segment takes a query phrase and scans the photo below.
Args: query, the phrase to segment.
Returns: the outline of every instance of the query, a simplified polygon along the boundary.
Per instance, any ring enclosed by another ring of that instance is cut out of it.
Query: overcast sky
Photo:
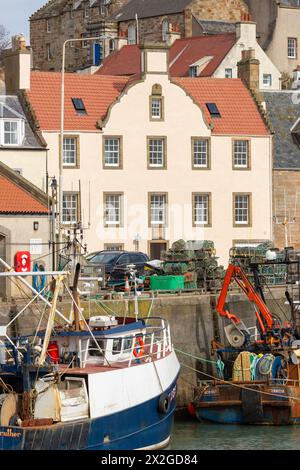
[[[0,0],[0,23],[7,29],[11,36],[15,34],[24,33],[29,42],[29,26],[28,19],[30,15],[47,2],[47,0]]]

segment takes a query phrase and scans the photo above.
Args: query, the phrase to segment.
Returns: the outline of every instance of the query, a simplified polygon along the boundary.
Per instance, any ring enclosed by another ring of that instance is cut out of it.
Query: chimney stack
[[[259,68],[260,64],[259,60],[255,58],[255,49],[242,50],[242,57],[241,61],[239,61],[237,65],[238,69],[238,78],[240,78],[252,92],[259,96],[259,83],[260,85],[259,76]]]
[[[30,89],[31,54],[30,50],[26,46],[26,41],[23,35],[12,36],[12,48],[4,52],[3,61],[5,76],[6,94],[14,94],[21,90],[26,90]]]
[[[169,26],[169,30],[167,34],[167,45],[171,47],[176,40],[181,38],[181,34],[178,25],[174,25],[170,24]]]
[[[121,30],[119,34],[118,38],[115,39],[116,49],[116,50],[120,50],[123,46],[128,45],[128,38],[126,32]]]

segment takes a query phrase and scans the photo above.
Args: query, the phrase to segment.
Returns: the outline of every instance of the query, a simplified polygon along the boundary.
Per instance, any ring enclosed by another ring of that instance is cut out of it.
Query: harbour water
[[[300,450],[300,426],[296,425],[292,426],[254,426],[222,425],[198,423],[197,421],[189,420],[175,420],[170,444],[168,449],[173,450]]]

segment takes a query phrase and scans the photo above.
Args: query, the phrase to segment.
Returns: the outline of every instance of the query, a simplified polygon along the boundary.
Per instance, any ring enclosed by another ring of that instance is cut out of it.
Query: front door
[[[163,242],[163,241],[161,242],[150,242],[150,259],[154,260],[152,259],[160,260],[161,252],[165,250],[167,250],[167,242]]]
[[[101,64],[103,57],[103,48],[102,43],[94,43],[94,61],[93,59],[94,64],[92,65],[97,66],[98,66]]]
[[[4,259],[5,262],[6,260],[6,237],[0,233],[0,258]],[[4,298],[6,295],[6,282],[4,277],[0,277],[0,298]],[[3,272],[4,270],[3,266],[0,263],[0,272]]]

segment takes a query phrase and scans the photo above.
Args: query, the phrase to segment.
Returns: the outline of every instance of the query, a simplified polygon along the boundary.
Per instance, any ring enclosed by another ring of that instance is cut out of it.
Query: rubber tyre
[[[164,393],[160,396],[159,400],[158,407],[159,412],[163,414],[167,414],[169,412],[170,408],[170,399],[168,395],[169,394]]]

